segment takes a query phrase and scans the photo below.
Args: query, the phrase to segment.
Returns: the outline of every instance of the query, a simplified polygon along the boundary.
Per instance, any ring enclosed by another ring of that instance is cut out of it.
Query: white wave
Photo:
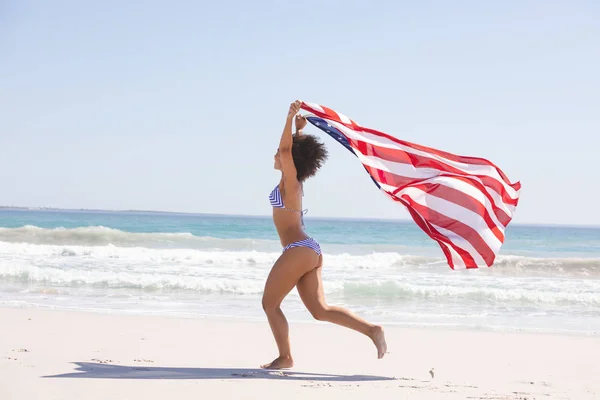
[[[86,257],[102,259],[113,258],[150,262],[157,261],[209,263],[228,265],[242,262],[253,263],[273,263],[281,252],[281,244],[275,240],[261,240],[248,238],[230,239],[194,236],[190,233],[133,233],[100,226],[83,227],[70,229],[64,228],[47,229],[34,226],[26,226],[18,228],[0,228],[0,249],[7,257],[11,255],[36,254],[40,256]],[[438,249],[413,248],[400,245],[335,244],[321,243],[325,255],[326,265],[332,268],[368,270],[397,269],[435,269],[441,272],[450,272]],[[548,258],[508,255],[500,255],[493,266],[476,271],[451,272],[471,274],[482,273],[495,275],[554,276],[567,276],[600,277],[600,258]]]
[[[156,291],[177,291],[203,294],[260,295],[270,269],[281,253],[256,251],[229,251],[202,249],[162,249],[139,247],[56,245],[0,242],[0,285],[14,285],[50,295],[54,292],[48,287],[66,289],[55,293],[68,293],[70,288],[81,289],[105,290]],[[402,302],[427,301],[455,302],[462,301],[483,304],[513,303],[517,304],[576,305],[583,307],[600,307],[600,279],[590,279],[590,275],[599,276],[600,261],[592,259],[541,259],[516,256],[506,256],[499,259],[498,267],[473,271],[452,271],[441,261],[430,257],[403,255],[396,253],[373,253],[363,255],[341,254],[324,256],[323,274],[326,293],[347,299],[367,298],[382,301]]]
[[[460,303],[499,304],[512,305],[516,304],[525,305],[576,305],[596,308],[600,312],[600,281],[585,283],[580,282],[562,283],[560,291],[542,283],[534,285],[524,285],[522,281],[504,282],[503,287],[492,287],[482,284],[465,286],[440,284],[436,285],[424,285],[419,282],[393,281],[388,280],[381,282],[359,283],[345,283],[343,290],[344,295],[351,297],[376,297],[381,299],[412,300],[450,301]]]
[[[247,239],[223,239],[211,237],[203,237],[195,236],[188,232],[172,233],[161,232],[151,233],[132,233],[102,226],[96,226],[72,228],[59,228],[49,229],[29,225],[17,228],[0,228],[0,242],[57,245],[102,246],[111,245],[119,247],[175,248],[249,250],[257,248],[270,248],[274,249],[279,247],[278,242],[273,240]]]
[[[278,240],[274,240],[247,238],[219,238],[207,236],[196,236],[188,232],[172,233],[163,232],[147,233],[140,233],[128,232],[101,226],[96,226],[73,228],[59,228],[49,229],[29,225],[17,228],[0,228],[0,242],[13,243],[23,243],[39,245],[90,246],[105,246],[109,245],[126,248],[135,247],[154,249],[188,249],[234,251],[242,251],[281,252],[282,246]],[[401,245],[367,244],[335,244],[321,243],[325,251],[332,254],[357,254],[384,253],[416,254],[423,257],[432,258],[427,256],[428,250]]]
[[[208,277],[186,271],[172,270],[168,273],[164,273],[147,271],[142,273],[124,270],[119,272],[108,269],[97,270],[91,269],[72,270],[52,267],[41,267],[19,264],[14,264],[10,266],[0,266],[0,280],[11,282],[19,282],[32,284],[55,285],[63,287],[79,288],[86,287],[100,289],[138,289],[147,291],[168,290],[178,290],[193,291],[199,293],[223,293],[243,295],[250,294],[261,294],[264,284],[258,280],[252,279],[232,273],[218,275],[214,274]]]
[[[78,263],[86,262],[100,265],[113,263],[120,259],[121,263],[148,265],[155,263],[160,264],[169,263],[173,265],[182,264],[208,265],[212,264],[221,265],[244,264],[267,264],[274,263],[280,253],[276,252],[240,251],[234,251],[183,249],[157,249],[141,247],[117,247],[111,244],[103,246],[57,245],[37,245],[26,243],[12,243],[0,242],[0,258],[5,260],[30,258],[41,264],[45,262],[62,264],[67,266],[71,264],[76,267]]]
[[[35,260],[37,265],[46,264],[50,265],[58,263],[66,266],[70,265],[75,268],[82,263],[94,263],[99,266],[113,264],[119,260],[122,264],[148,266],[156,264],[161,266],[196,265],[223,267],[233,265],[272,265],[281,254],[280,247],[273,251],[264,251],[237,249],[232,251],[217,248],[197,249],[191,249],[132,247],[120,247],[110,244],[102,246],[80,245],[56,245],[0,242],[0,260],[8,260],[29,258]],[[344,253],[325,255],[325,264],[331,269],[349,272],[355,270],[371,271],[379,274],[383,268],[395,269],[425,267],[433,265],[440,260],[430,257],[404,255],[396,253],[375,253],[360,255]]]
[[[492,285],[486,280],[471,281],[466,284],[459,280],[440,280],[433,276],[415,276],[392,279],[379,279],[375,276],[340,274],[328,270],[325,280],[325,293],[341,296],[348,300],[366,298],[397,302],[416,301],[470,302],[482,304],[561,305],[577,305],[587,307],[594,307],[600,311],[600,281],[546,282],[531,282],[513,279],[496,282]],[[121,289],[149,291],[189,291],[201,294],[261,295],[269,269],[240,266],[231,268],[193,268],[182,266],[162,269],[151,266],[133,269],[117,265],[98,267],[81,265],[77,269],[60,266],[39,266],[14,261],[9,264],[0,262],[0,282],[19,283],[44,287],[36,290],[51,293],[47,286],[66,288]]]
[[[493,266],[489,269],[489,273],[494,274],[519,276],[523,275],[530,276],[575,276],[595,278],[600,278],[600,259],[596,258],[586,258],[570,257],[552,258],[532,257],[509,255],[498,256]]]

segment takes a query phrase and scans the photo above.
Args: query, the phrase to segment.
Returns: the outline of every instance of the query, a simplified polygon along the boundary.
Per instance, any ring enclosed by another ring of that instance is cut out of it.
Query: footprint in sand
[[[257,377],[257,375],[256,374],[248,373],[232,373],[231,376],[242,377]]]
[[[27,349],[23,348],[19,349],[15,349],[11,350],[14,352],[31,352]]]
[[[95,359],[91,359],[91,361],[97,362],[101,364],[103,364],[112,363],[113,361],[114,360],[107,359],[103,360],[97,359],[93,358]]]

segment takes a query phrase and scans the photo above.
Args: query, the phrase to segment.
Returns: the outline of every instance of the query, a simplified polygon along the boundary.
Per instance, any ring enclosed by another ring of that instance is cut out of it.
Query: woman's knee
[[[328,320],[329,310],[328,306],[324,305],[320,305],[313,307],[309,310],[314,319],[320,321],[326,321]]]
[[[262,307],[265,313],[269,313],[274,312],[280,307],[280,303],[278,303],[264,296],[263,295],[262,302]]]

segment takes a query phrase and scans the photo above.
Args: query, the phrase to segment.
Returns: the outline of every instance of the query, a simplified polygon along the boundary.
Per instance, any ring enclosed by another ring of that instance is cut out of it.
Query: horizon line
[[[51,211],[74,212],[122,213],[134,213],[157,214],[199,216],[229,217],[250,218],[270,218],[270,215],[262,214],[232,214],[210,213],[175,211],[147,210],[129,209],[111,209],[79,208],[41,207],[9,206],[0,205],[0,210],[25,211]],[[335,220],[358,221],[395,222],[406,223],[412,223],[413,220],[404,218],[368,217],[336,217],[314,216],[310,216],[306,219],[321,220]],[[518,226],[546,227],[581,228],[586,228],[599,229],[600,225],[584,225],[560,223],[513,222],[509,225]]]

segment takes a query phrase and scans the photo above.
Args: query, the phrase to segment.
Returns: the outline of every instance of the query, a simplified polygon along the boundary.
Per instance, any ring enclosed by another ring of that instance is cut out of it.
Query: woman
[[[266,282],[262,302],[263,308],[266,314],[279,351],[279,357],[261,368],[278,369],[293,367],[293,360],[290,347],[288,323],[280,307],[283,300],[290,291],[296,286],[302,301],[315,319],[330,322],[353,329],[371,338],[377,348],[378,358],[382,358],[387,348],[382,327],[368,323],[345,309],[327,305],[325,301],[321,276],[322,256],[319,244],[304,232],[302,201],[302,182],[316,173],[327,157],[327,152],[323,144],[311,135],[303,135],[302,130],[307,123],[305,118],[298,114],[301,105],[301,101],[295,101],[290,107],[278,150],[274,158],[275,168],[283,173],[279,184],[274,188],[269,197],[273,210],[273,219],[283,247],[283,252],[272,268]],[[295,119],[297,133],[292,136],[292,125]]]

